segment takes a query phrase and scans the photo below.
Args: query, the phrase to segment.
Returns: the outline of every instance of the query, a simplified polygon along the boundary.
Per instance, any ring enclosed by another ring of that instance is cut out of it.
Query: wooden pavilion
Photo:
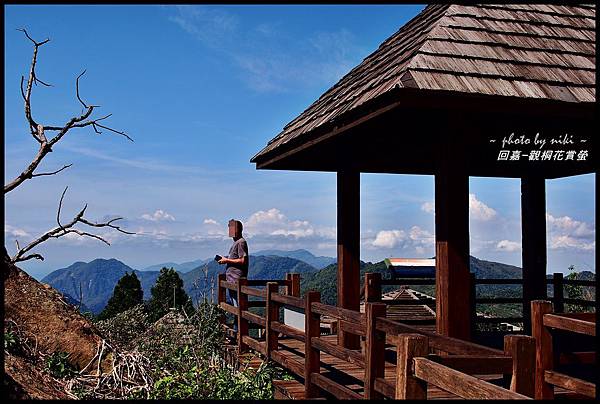
[[[382,44],[290,123],[251,159],[258,169],[337,172],[338,307],[359,310],[360,206],[360,172],[435,175],[435,221],[437,333],[466,340],[470,339],[469,289],[469,176],[521,178],[522,251],[524,318],[529,319],[530,300],[546,298],[546,231],[545,180],[594,172],[593,159],[595,88],[595,5],[451,5],[435,4],[427,7]],[[340,343],[349,348],[358,344],[354,336],[340,331]],[[386,160],[381,158],[381,149],[401,151],[402,158]],[[530,143],[502,143],[509,138],[514,141],[530,139]],[[536,135],[548,142],[542,147],[535,143]]]

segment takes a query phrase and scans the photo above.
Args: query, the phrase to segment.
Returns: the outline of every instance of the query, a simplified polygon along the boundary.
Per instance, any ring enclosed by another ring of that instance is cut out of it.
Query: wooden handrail
[[[335,306],[331,306],[321,303],[311,303],[311,310],[316,313],[323,315],[326,315],[337,318],[341,320],[358,323],[364,323],[364,314],[354,311]]]
[[[304,308],[304,299],[299,298],[294,296],[284,295],[277,293],[272,294],[272,299],[277,302],[280,303],[294,307],[299,308]]]
[[[237,284],[232,282],[228,282],[224,280],[223,280],[221,281],[220,282],[220,286],[223,288],[229,289],[234,291],[237,290]]]
[[[546,382],[563,388],[592,398],[596,398],[596,388],[595,384],[587,381],[550,370],[546,370],[544,373],[544,377]]]
[[[596,323],[594,322],[563,316],[559,314],[543,314],[543,324],[544,326],[586,335],[595,336],[596,334]]]
[[[340,399],[361,399],[363,398],[360,394],[356,393],[344,386],[335,382],[332,380],[318,373],[311,373],[310,378],[312,383],[325,390],[329,392],[335,396]]]
[[[278,351],[272,351],[270,354],[272,359],[281,365],[285,368],[288,369],[298,376],[304,376],[304,363],[288,357],[284,355]]]
[[[429,345],[435,349],[454,354],[483,355],[498,356],[504,354],[503,351],[483,346],[470,342],[450,337],[443,336],[439,334],[423,330],[401,323],[385,318],[378,317],[376,320],[376,326],[377,330],[385,332],[387,334],[395,335],[409,333],[414,333],[423,335],[429,337]]]
[[[417,357],[413,359],[415,377],[465,399],[531,399],[521,394],[508,390],[467,374],[463,373],[440,364],[423,357]]]
[[[248,279],[248,285],[251,286],[266,286],[267,283],[277,283],[279,287],[280,286],[287,286],[291,284],[291,281],[287,280],[288,279],[280,280],[276,280],[256,279]]]
[[[344,360],[350,363],[353,363],[358,365],[364,369],[365,367],[365,359],[363,354],[355,350],[348,349],[343,347],[339,345],[330,343],[322,338],[318,337],[311,337],[311,345],[320,351],[325,352],[340,359]]]
[[[280,333],[293,338],[299,341],[304,342],[305,340],[305,336],[304,331],[298,329],[281,323],[277,321],[271,321],[270,326],[273,330]]]
[[[240,291],[244,294],[252,296],[265,298],[266,296],[266,291],[263,289],[258,289],[246,286],[242,286]]]
[[[219,305],[222,309],[236,316],[239,314],[239,311],[237,307],[231,305],[224,302],[221,302]]]
[[[248,311],[241,311],[241,317],[246,320],[250,321],[255,324],[261,325],[262,327],[266,327],[266,319],[263,317],[254,313],[252,313]]]

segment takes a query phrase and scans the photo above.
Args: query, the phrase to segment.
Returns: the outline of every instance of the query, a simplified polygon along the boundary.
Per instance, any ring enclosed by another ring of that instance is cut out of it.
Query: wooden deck
[[[355,365],[323,352],[321,354],[321,374],[332,379],[359,394],[363,394],[363,389],[364,369],[357,365]],[[283,338],[279,340],[279,352],[288,359],[304,363],[304,343],[291,338]],[[428,399],[459,399],[459,397],[433,386],[429,386],[427,391]],[[295,399],[303,399],[304,390],[299,388],[297,384],[292,383],[288,383],[289,385],[282,386],[289,394],[293,395]],[[390,362],[386,361],[385,372],[385,378],[394,384],[396,373],[396,366]],[[321,338],[333,343],[337,343],[337,335],[328,335]],[[489,376],[482,377],[490,381],[501,378],[501,375]],[[302,374],[293,374],[299,381],[303,382]],[[394,352],[393,348],[387,350]]]

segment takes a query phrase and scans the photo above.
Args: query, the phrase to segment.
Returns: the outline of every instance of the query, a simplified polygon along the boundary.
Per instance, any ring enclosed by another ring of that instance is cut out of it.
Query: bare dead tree
[[[89,105],[81,98],[79,90],[79,80],[86,73],[86,69],[75,79],[75,90],[77,99],[83,107],[81,114],[74,116],[62,125],[47,125],[37,122],[32,113],[31,98],[33,85],[52,86],[39,78],[36,73],[37,60],[39,48],[50,41],[49,38],[40,42],[33,39],[25,29],[19,29],[34,45],[32,60],[30,66],[28,78],[24,89],[25,77],[21,75],[21,94],[24,101],[24,110],[31,134],[39,145],[38,152],[29,165],[15,178],[3,187],[5,195],[26,181],[36,177],[55,175],[72,166],[72,164],[68,164],[59,169],[49,172],[37,173],[36,170],[46,155],[53,151],[53,147],[73,128],[91,127],[97,135],[102,133],[101,129],[123,136],[133,142],[132,138],[125,133],[100,123],[112,115],[110,114],[96,118],[90,118],[98,105]],[[58,227],[51,229],[27,245],[22,248],[16,239],[17,252],[14,256],[7,258],[8,254],[5,247],[5,260],[14,263],[31,259],[44,259],[40,254],[34,253],[28,254],[34,247],[51,238],[58,238],[70,233],[97,239],[109,245],[105,239],[97,235],[74,228],[76,224],[80,223],[92,227],[108,227],[126,234],[135,234],[124,230],[112,223],[123,218],[118,217],[105,222],[92,222],[83,217],[87,207],[87,203],[83,208],[71,221],[63,225],[60,220],[60,214],[64,196],[68,187],[66,187],[61,196],[58,209],[57,218]],[[50,140],[45,134],[49,132],[57,132]]]

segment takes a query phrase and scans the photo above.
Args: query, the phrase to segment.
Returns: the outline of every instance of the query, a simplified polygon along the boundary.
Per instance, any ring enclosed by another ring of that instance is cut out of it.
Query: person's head
[[[241,221],[232,219],[228,222],[228,226],[229,236],[236,239],[242,237],[243,226]]]

